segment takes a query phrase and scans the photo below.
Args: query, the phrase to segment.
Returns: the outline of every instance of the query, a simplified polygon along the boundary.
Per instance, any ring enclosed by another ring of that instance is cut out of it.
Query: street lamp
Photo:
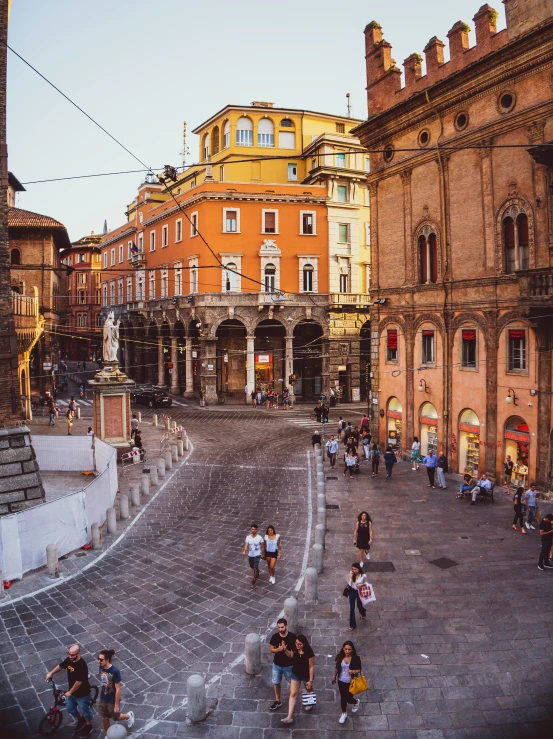
[[[508,388],[508,394],[505,400],[507,404],[512,404],[517,405],[517,397],[513,388]]]
[[[426,382],[422,377],[420,381],[418,388],[419,392],[424,392],[429,393],[429,389]]]

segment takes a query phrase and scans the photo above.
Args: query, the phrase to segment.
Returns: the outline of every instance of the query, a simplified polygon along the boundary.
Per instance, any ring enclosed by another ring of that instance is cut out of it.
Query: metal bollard
[[[317,510],[317,524],[318,524],[322,525],[325,532],[326,534],[326,507],[318,507]]]
[[[163,478],[166,476],[165,459],[161,458],[157,460],[157,466],[159,477]]]
[[[313,566],[318,574],[322,573],[323,567],[323,547],[319,544],[314,544],[312,548],[313,557],[312,558],[313,562]]]
[[[158,426],[158,418],[157,414],[153,414],[152,421],[153,428]]]
[[[315,543],[321,544],[324,549],[325,541],[325,527],[321,524],[317,524],[315,527]]]
[[[115,508],[111,507],[106,510],[107,530],[109,534],[115,534],[117,530],[117,526]]]
[[[296,598],[290,597],[285,600],[284,605],[284,618],[286,618],[288,626],[288,630],[293,633],[297,633],[298,623],[298,604]]]
[[[175,445],[171,447],[172,461],[173,463],[177,463],[179,458],[178,454],[178,450],[176,445]]]
[[[137,411],[136,414],[137,419],[140,424],[142,422],[142,418],[141,411]]]
[[[318,577],[316,569],[313,567],[308,567],[305,572],[305,599],[306,603],[317,603],[317,577]]]
[[[97,523],[93,523],[91,526],[91,544],[93,550],[98,550],[102,548],[102,538],[100,525]]]
[[[127,495],[121,493],[120,498],[120,513],[121,519],[125,520],[129,518],[129,500]]]
[[[171,452],[169,449],[165,454],[165,464],[166,470],[171,470],[172,468],[172,457]]]
[[[177,440],[177,450],[179,458],[184,456],[184,445],[182,439]]]
[[[148,475],[142,473],[140,485],[140,490],[141,494],[145,496],[149,496],[150,492],[149,487],[149,479]]]
[[[245,639],[245,670],[248,675],[256,675],[260,673],[262,668],[261,659],[261,641],[259,635],[250,632]]]
[[[190,676],[187,680],[187,692],[188,704],[187,717],[192,722],[196,722],[203,721],[206,717],[206,695],[205,682],[203,676],[195,674]]]
[[[81,416],[81,410],[79,406],[77,406],[76,411],[76,419],[79,420],[80,420]]]
[[[52,578],[57,578],[60,576],[59,569],[59,565],[57,549],[56,545],[52,544],[48,544],[46,548],[47,571],[49,576]],[[2,587],[3,589],[3,582]]]
[[[131,503],[132,506],[138,508],[140,507],[140,487],[138,483],[133,483],[130,485]]]
[[[154,465],[153,464],[150,468],[150,483],[152,486],[156,486],[159,484],[158,475],[158,468]]]

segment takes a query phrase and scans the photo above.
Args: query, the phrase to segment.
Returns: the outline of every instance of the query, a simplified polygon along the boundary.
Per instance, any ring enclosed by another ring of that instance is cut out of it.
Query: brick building
[[[66,335],[61,342],[62,354],[70,359],[83,361],[92,358],[93,354],[101,355],[101,322],[100,318],[101,302],[101,256],[100,243],[103,235],[92,233],[71,244],[71,248],[63,251],[60,256],[63,264],[69,267],[67,279],[67,306],[64,331]]]
[[[468,25],[458,21],[448,33],[450,61],[444,62],[444,43],[434,36],[425,47],[426,75],[421,74],[422,57],[414,53],[404,61],[404,78],[376,21],[365,28],[368,105],[369,118],[353,131],[371,153],[371,170],[372,298],[380,300],[372,312],[373,385],[373,424],[379,437],[409,455],[414,435],[421,439],[424,454],[429,447],[446,450],[454,471],[489,472],[499,480],[507,453],[519,466],[519,477],[526,481],[536,479],[542,488],[552,484],[551,408],[553,281],[552,262],[553,236],[553,4],[539,0],[505,0],[507,28],[496,33],[496,11],[484,4],[473,18],[477,44],[469,46]]]

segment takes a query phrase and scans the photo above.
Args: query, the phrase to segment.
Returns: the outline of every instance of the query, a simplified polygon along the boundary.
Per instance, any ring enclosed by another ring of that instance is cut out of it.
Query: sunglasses
[[[105,658],[101,658],[99,657],[98,656],[97,661],[101,662],[105,661]]]

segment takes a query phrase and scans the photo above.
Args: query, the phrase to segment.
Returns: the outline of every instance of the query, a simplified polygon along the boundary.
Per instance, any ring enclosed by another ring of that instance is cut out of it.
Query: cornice
[[[101,248],[108,246],[119,241],[129,235],[137,231],[136,226],[129,226],[122,231],[118,234],[106,240],[101,243]]]

